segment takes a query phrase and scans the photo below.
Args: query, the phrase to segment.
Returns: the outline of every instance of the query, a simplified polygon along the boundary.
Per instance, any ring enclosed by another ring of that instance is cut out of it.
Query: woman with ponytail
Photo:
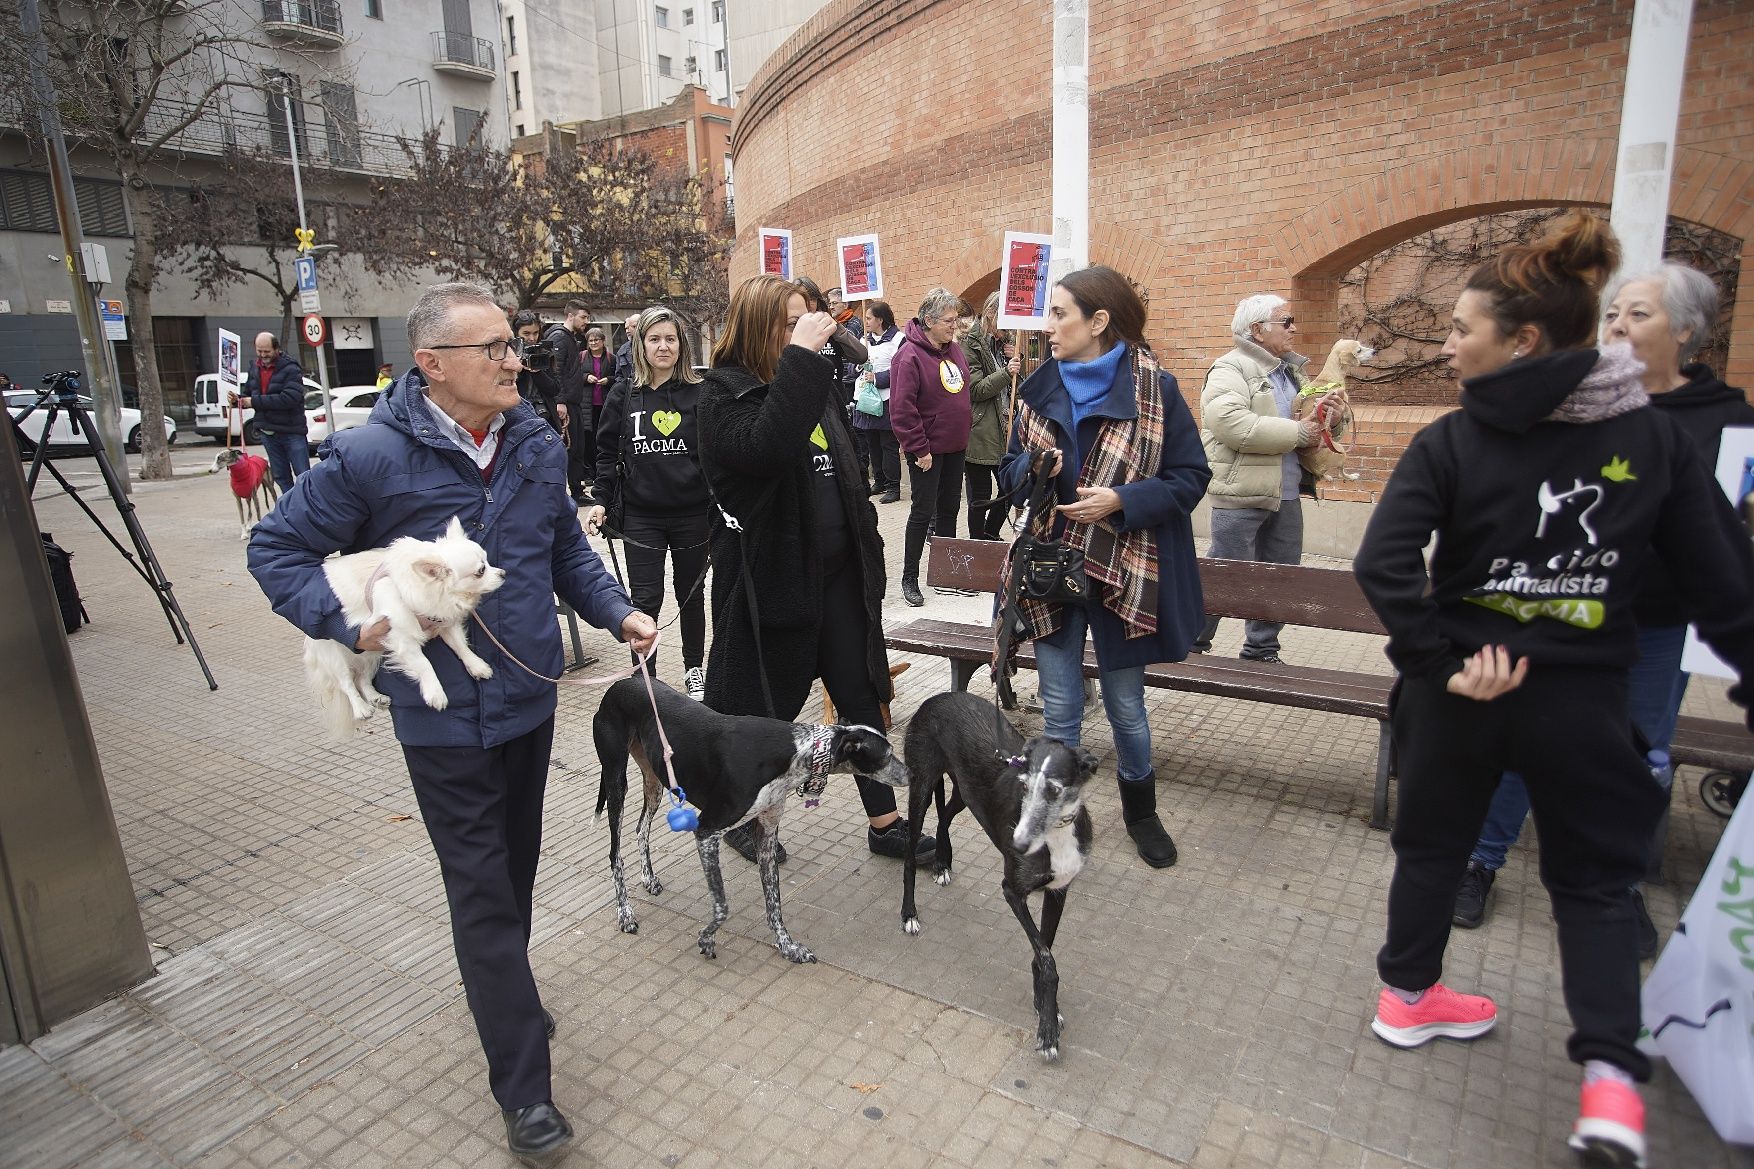
[[[1600,288],[1619,261],[1618,244],[1599,217],[1573,211],[1539,242],[1510,249],[1473,273],[1455,306],[1444,355],[1463,382],[1459,409],[1422,430],[1403,455],[1371,519],[1355,563],[1356,578],[1389,632],[1388,654],[1399,673],[1391,717],[1401,781],[1385,944],[1377,957],[1383,987],[1371,1029],[1392,1046],[1417,1047],[1433,1038],[1474,1039],[1496,1025],[1493,1001],[1453,991],[1439,983],[1458,885],[1501,773],[1514,770],[1525,779],[1541,841],[1540,866],[1557,926],[1564,996],[1574,1024],[1567,1054],[1584,1068],[1580,1110],[1569,1143],[1595,1165],[1643,1164],[1643,1108],[1634,1083],[1649,1078],[1650,1063],[1635,1045],[1640,1021],[1637,943],[1631,888],[1643,873],[1651,832],[1665,801],[1635,740],[1627,704],[1627,670],[1637,654],[1634,595],[1647,564],[1668,567],[1688,617],[1743,680],[1730,696],[1747,706],[1746,680],[1754,669],[1754,552],[1709,470],[1673,419],[1651,409],[1640,363],[1624,341],[1593,348]],[[1436,533],[1429,567],[1422,552]]]

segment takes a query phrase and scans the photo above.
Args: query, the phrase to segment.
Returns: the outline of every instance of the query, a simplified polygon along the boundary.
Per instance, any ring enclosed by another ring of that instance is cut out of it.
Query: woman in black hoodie
[[[1563,989],[1574,1027],[1567,1053],[1585,1068],[1580,1111],[1569,1143],[1609,1165],[1643,1161],[1643,1107],[1634,1085],[1651,1071],[1635,1044],[1639,1025],[1639,974],[1631,888],[1644,870],[1648,840],[1664,801],[1634,740],[1627,705],[1627,669],[1636,654],[1635,589],[1653,560],[1670,568],[1684,613],[1743,679],[1731,696],[1747,706],[1746,681],[1754,671],[1754,551],[1694,445],[1666,414],[1653,411],[1629,345],[1593,347],[1600,283],[1618,261],[1618,245],[1602,220],[1574,211],[1544,240],[1508,251],[1475,272],[1458,300],[1444,353],[1463,380],[1461,408],[1423,430],[1405,452],[1372,517],[1354,566],[1358,581],[1389,632],[1388,654],[1400,674],[1391,716],[1401,782],[1386,942],[1377,959],[1383,987],[1371,1029],[1389,1044],[1412,1048],[1436,1037],[1473,1039],[1495,1026],[1492,1000],[1451,991],[1438,982],[1458,884],[1500,774],[1514,770],[1525,778],[1541,839],[1541,870],[1557,922]],[[1428,569],[1422,552],[1435,531],[1437,539]]]
[[[695,370],[683,322],[671,309],[656,305],[639,314],[632,345],[634,379],[615,382],[597,414],[594,498],[614,505],[618,514],[610,518],[603,503],[592,506],[585,515],[586,530],[595,535],[608,518],[626,544],[628,587],[637,608],[657,619],[664,601],[663,569],[666,550],[671,557],[674,589],[681,602],[681,633],[687,694],[698,701],[704,700],[705,604],[702,579],[708,560],[711,522],[709,496],[699,465],[697,407],[701,377]]]

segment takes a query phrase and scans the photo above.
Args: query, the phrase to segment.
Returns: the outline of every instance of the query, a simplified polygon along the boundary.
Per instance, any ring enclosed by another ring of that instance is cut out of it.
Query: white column
[[[1625,83],[1610,222],[1622,246],[1624,271],[1637,272],[1656,266],[1662,256],[1679,109],[1681,101],[1692,8],[1691,0],[1636,0]]]
[[[1088,265],[1089,237],[1089,173],[1088,50],[1089,0],[1054,0],[1052,99],[1052,207],[1054,244],[1049,278],[1057,280],[1068,272]]]

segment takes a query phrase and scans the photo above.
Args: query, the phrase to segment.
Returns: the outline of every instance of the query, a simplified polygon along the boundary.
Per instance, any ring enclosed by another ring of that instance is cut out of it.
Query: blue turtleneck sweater
[[[1113,383],[1119,364],[1128,352],[1128,345],[1122,341],[1100,356],[1088,362],[1076,363],[1060,361],[1059,371],[1070,398],[1072,410],[1072,438],[1076,446],[1079,427],[1083,420],[1106,396]],[[1082,453],[1080,449],[1078,465],[1082,463]]]

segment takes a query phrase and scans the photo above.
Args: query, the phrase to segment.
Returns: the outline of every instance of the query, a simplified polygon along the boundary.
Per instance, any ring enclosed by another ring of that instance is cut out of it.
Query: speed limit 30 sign
[[[302,333],[306,342],[313,348],[320,348],[326,340],[327,330],[324,318],[316,314],[311,314],[302,318]]]

